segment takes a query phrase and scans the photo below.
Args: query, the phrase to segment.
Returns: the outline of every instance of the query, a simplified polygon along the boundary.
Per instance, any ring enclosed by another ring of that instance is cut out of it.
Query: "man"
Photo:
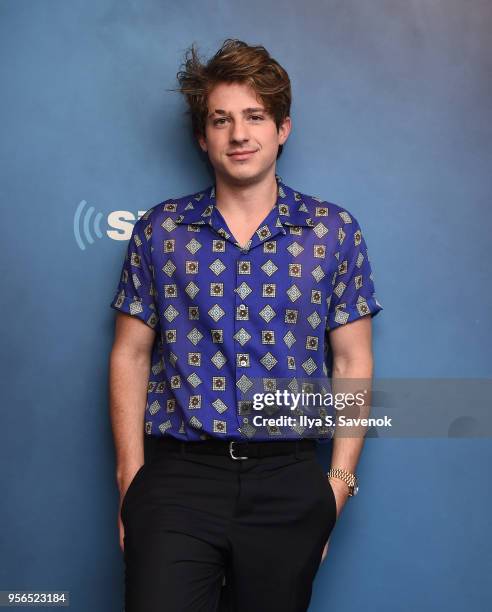
[[[355,472],[363,441],[361,436],[335,436],[329,480],[315,458],[317,442],[328,442],[331,427],[301,425],[301,409],[282,408],[279,396],[258,412],[247,394],[259,383],[264,393],[280,388],[282,381],[301,383],[332,374],[333,380],[372,379],[371,318],[382,309],[375,297],[367,247],[355,217],[344,208],[290,188],[276,173],[276,162],[291,131],[289,76],[264,48],[228,38],[208,64],[201,64],[193,47],[178,80],[189,105],[194,132],[215,173],[215,184],[202,191],[159,203],[136,222],[112,306],[119,311],[110,362],[110,406],[117,458],[117,479],[120,491],[119,540],[125,555],[125,612],[216,611],[225,580],[227,599],[219,604],[237,612],[305,611],[309,605],[314,577],[327,549],[329,535],[348,497],[357,492]],[[296,415],[293,424],[279,425],[266,417],[280,416]],[[149,460],[144,462],[144,437],[150,445]]]

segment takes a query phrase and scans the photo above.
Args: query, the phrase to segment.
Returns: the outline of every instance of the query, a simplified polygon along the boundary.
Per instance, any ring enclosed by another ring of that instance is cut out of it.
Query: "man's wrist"
[[[139,461],[125,462],[125,464],[118,466],[116,476],[117,485],[120,490],[125,489],[129,481],[131,481],[137,472],[144,463],[143,459]]]
[[[347,483],[341,479],[331,476],[329,476],[328,479],[335,487],[338,487],[345,492],[348,496],[350,491],[349,487]]]

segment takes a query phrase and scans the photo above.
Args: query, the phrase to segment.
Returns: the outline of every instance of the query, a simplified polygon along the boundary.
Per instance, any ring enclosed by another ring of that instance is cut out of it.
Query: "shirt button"
[[[243,418],[243,423],[248,423],[248,418],[246,417]]]

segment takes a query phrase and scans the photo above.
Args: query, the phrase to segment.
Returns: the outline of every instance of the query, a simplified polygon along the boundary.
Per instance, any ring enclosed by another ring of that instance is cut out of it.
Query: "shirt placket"
[[[213,230],[232,244],[235,262],[234,308],[232,315],[233,319],[233,349],[235,378],[234,382],[237,425],[242,437],[252,438],[255,434],[255,429],[251,422],[251,401],[242,399],[252,385],[250,370],[256,369],[251,360],[251,347],[250,342],[259,342],[253,330],[248,331],[251,309],[259,306],[255,292],[259,290],[253,279],[258,278],[260,266],[270,257],[269,249],[262,249],[263,244],[275,240],[286,232],[278,217],[278,208],[276,204],[251,238],[247,246],[243,247],[237,243],[222,217],[215,209],[210,218],[209,223]],[[262,259],[263,250],[265,257]]]

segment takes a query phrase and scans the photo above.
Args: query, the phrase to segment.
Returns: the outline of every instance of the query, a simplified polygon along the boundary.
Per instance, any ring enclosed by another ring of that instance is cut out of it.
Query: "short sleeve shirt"
[[[331,374],[329,331],[366,315],[375,316],[382,308],[375,295],[374,281],[365,240],[357,219],[343,207],[297,191],[287,185],[276,175],[278,193],[276,202],[246,245],[239,245],[215,204],[215,184],[197,193],[163,201],[149,210],[135,223],[126,253],[118,286],[110,307],[139,319],[156,332],[151,359],[144,424],[145,435],[167,436],[190,441],[209,439],[250,440],[298,439],[304,437],[326,438],[326,430],[322,428],[308,432],[286,426],[254,427],[251,400],[244,398],[253,381],[261,380],[267,390],[279,379],[308,379]]]

